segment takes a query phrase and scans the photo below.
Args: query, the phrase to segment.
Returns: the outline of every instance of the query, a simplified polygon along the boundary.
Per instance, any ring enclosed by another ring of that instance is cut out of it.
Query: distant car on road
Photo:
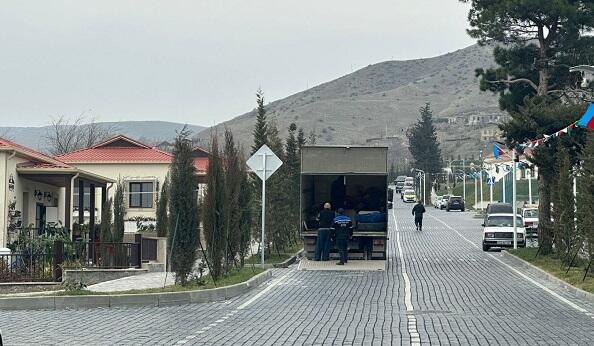
[[[441,200],[440,201],[439,209],[442,210],[446,208],[447,206],[447,202],[450,196],[448,195],[443,195]]]
[[[464,199],[460,196],[450,196],[447,201],[446,210],[446,211],[457,210],[464,212],[465,208]]]
[[[444,197],[442,196],[437,196],[434,202],[434,208],[440,208],[442,198]]]
[[[403,194],[403,200],[405,203],[412,202],[414,203],[416,200],[416,195],[414,190],[410,189],[409,190],[405,190]]]
[[[513,247],[513,213],[499,213],[486,216],[486,221],[483,225],[483,238],[482,245],[483,251],[487,251],[493,247]],[[525,234],[525,230],[523,220],[520,215],[516,215],[516,221],[517,241],[518,247],[526,247]]]
[[[406,179],[406,176],[398,176],[395,181],[396,188],[396,192],[399,193],[401,193]]]

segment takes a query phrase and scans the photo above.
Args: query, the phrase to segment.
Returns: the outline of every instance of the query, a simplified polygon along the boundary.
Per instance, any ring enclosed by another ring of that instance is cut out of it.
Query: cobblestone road
[[[386,272],[325,272],[297,271],[296,266],[286,269],[275,270],[273,279],[254,292],[226,302],[155,308],[94,309],[74,311],[0,311],[0,324],[8,345],[32,344],[95,345],[129,344],[202,345],[274,345],[279,344],[296,345],[338,344],[343,345],[440,345],[592,345],[594,340],[594,305],[570,294],[555,286],[538,280],[516,269],[497,252],[484,253],[479,248],[481,235],[480,220],[472,218],[471,213],[451,213],[430,209],[425,217],[424,232],[416,232],[410,212],[411,206],[397,203],[390,221],[390,255]]]

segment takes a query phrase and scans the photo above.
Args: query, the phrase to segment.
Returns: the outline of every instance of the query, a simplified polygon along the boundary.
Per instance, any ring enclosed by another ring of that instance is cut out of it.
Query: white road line
[[[401,264],[401,272],[404,280],[405,286],[405,301],[406,311],[413,311],[412,301],[411,288],[409,277],[406,271],[406,267],[405,263],[400,239],[400,232],[398,226],[397,220],[394,212],[392,213],[395,225],[397,245]]]
[[[487,254],[494,259],[514,272],[533,284],[538,287],[542,289],[556,298],[562,302],[578,311],[583,313],[587,313],[587,310],[574,303],[558,294],[552,290],[529,277],[511,266],[495,256],[491,254]],[[462,238],[476,248],[479,249],[479,246],[465,237],[457,230],[453,228],[446,223],[440,219],[432,215],[428,214],[431,217],[445,225],[448,228],[456,233]]]
[[[237,306],[237,310],[241,310],[244,309],[251,304],[261,297],[282,281],[289,273],[288,273],[274,281],[266,288],[244,303],[238,307]]]
[[[407,315],[407,319],[408,323],[407,328],[410,338],[411,345],[418,346],[421,344],[420,340],[420,336],[417,329],[417,324],[416,317],[412,313],[414,309],[412,303],[411,285],[409,277],[406,271],[406,267],[403,254],[402,247],[400,239],[400,232],[398,226],[397,220],[395,215],[395,211],[392,211],[396,233],[396,238],[400,262],[401,264],[401,272],[404,280],[405,286],[405,303],[406,311],[412,312]]]

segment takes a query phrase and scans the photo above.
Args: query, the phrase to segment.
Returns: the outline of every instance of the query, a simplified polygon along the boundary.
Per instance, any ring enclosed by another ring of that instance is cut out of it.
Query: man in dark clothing
[[[415,217],[415,221],[416,229],[422,231],[422,228],[423,214],[426,211],[423,205],[419,199],[414,207],[413,206],[412,213]]]
[[[340,208],[337,211],[339,215],[334,218],[333,224],[334,234],[334,238],[335,238],[340,257],[340,261],[336,265],[344,265],[348,260],[348,241],[352,235],[352,220],[348,216],[344,215],[344,209]]]
[[[319,213],[318,218],[319,224],[317,242],[316,240],[315,259],[317,261],[329,261],[330,240],[335,213],[331,209],[331,203],[324,203],[324,209]]]

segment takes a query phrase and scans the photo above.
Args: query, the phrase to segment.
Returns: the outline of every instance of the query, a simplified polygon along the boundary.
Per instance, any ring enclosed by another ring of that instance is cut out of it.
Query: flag
[[[499,156],[504,154],[504,151],[498,146],[494,142],[493,147],[493,154],[495,158],[495,159],[499,159]]]
[[[576,124],[581,127],[585,127],[589,129],[594,129],[594,103],[590,103],[584,115],[580,118]]]

